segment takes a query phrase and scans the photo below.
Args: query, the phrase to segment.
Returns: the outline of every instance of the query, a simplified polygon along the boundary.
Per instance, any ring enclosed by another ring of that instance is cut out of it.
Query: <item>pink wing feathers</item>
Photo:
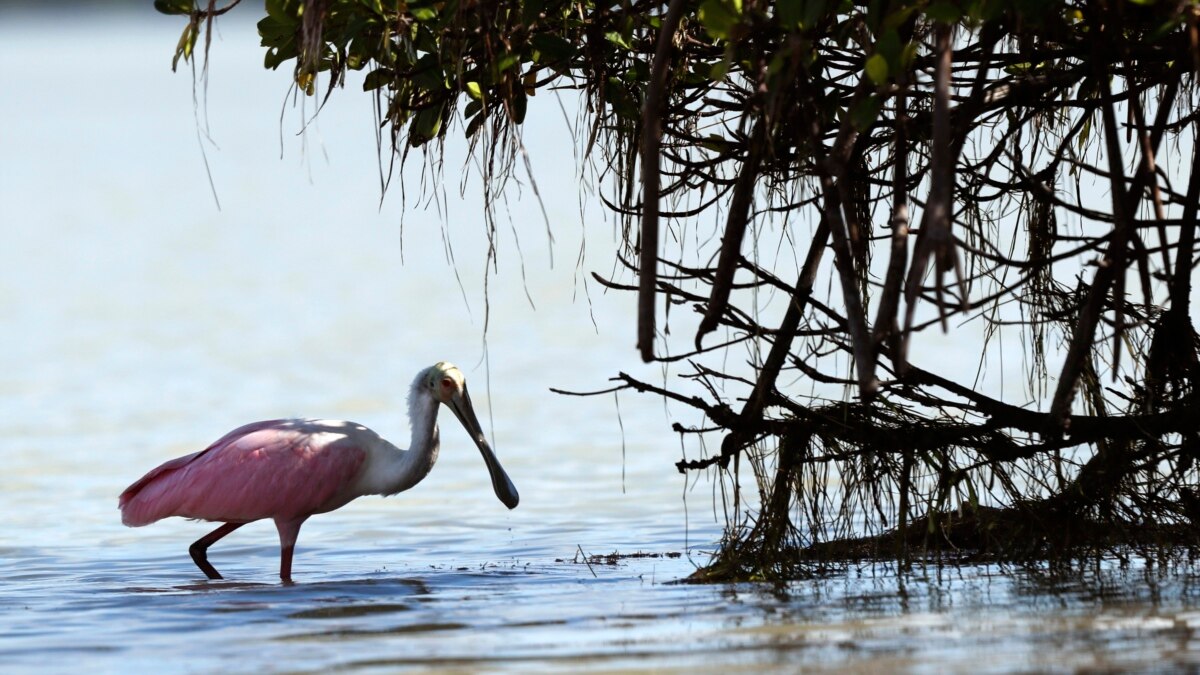
[[[287,520],[331,510],[358,496],[348,490],[362,467],[366,455],[361,435],[373,433],[358,425],[307,420],[272,420],[245,425],[229,433],[203,451],[171,460],[150,471],[121,494],[119,501],[123,524],[139,527],[169,516],[228,522],[248,522],[265,518]]]
[[[148,484],[161,475],[178,469],[186,465],[201,455],[217,448],[223,447],[231,441],[250,433],[283,424],[289,421],[281,419],[251,423],[235,429],[219,439],[204,450],[171,460],[153,469],[125,490],[119,497],[119,508],[124,511],[128,503]],[[148,524],[152,520],[137,524]],[[128,516],[123,516],[124,521]]]

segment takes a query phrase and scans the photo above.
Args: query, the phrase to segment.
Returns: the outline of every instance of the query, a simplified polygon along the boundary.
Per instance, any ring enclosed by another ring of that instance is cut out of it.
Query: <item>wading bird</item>
[[[207,560],[208,547],[248,522],[269,518],[275,521],[281,544],[280,578],[290,582],[294,546],[302,523],[312,515],[335,510],[363,495],[391,495],[411,488],[427,475],[437,459],[439,449],[438,404],[447,404],[473,438],[486,463],[496,495],[510,510],[518,505],[519,494],[486,441],[470,400],[462,373],[452,364],[442,362],[421,371],[412,383],[408,399],[412,439],[409,449],[401,450],[371,430],[353,422],[304,419],[271,420],[245,425],[225,435],[205,450],[163,463],[129,487],[118,497],[124,525],[138,527],[172,516],[224,523],[192,544],[189,550],[194,562],[211,579],[223,578]]]

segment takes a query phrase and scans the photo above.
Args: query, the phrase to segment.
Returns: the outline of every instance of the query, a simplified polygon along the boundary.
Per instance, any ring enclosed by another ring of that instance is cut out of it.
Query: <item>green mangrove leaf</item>
[[[386,68],[379,68],[369,73],[364,77],[363,88],[364,91],[372,91],[385,86],[392,82],[394,78],[394,72]]]
[[[962,12],[958,7],[951,3],[944,0],[938,0],[927,7],[924,14],[929,18],[936,21],[947,24],[953,24],[958,22],[962,17]]]
[[[477,114],[470,118],[465,130],[465,137],[469,139],[473,137],[479,130],[488,116],[481,114]]]
[[[870,95],[857,102],[849,112],[851,124],[860,132],[865,131],[875,122],[882,105],[882,98],[876,95]]]
[[[193,0],[155,0],[154,7],[158,12],[169,15],[190,15],[195,9]]]
[[[881,85],[886,82],[889,74],[889,68],[887,59],[877,53],[867,59],[865,66],[866,74],[872,82],[877,85]]]
[[[432,105],[417,112],[411,122],[409,137],[410,145],[419,146],[437,137],[440,132],[442,123],[442,105]]]
[[[576,49],[572,44],[562,37],[555,34],[539,33],[531,38],[531,43],[535,51],[534,61],[543,65],[563,64],[574,56]]]
[[[732,30],[740,21],[742,13],[742,5],[741,0],[704,0],[698,11],[699,22],[712,37],[721,40],[728,39]]]
[[[190,58],[198,36],[198,32],[194,23],[189,22],[185,27],[177,45],[175,56],[172,60],[172,71],[176,69],[178,61],[182,57],[185,62]]]
[[[610,42],[628,51],[633,51],[633,46],[628,42],[627,37],[616,31],[609,31],[605,33],[605,38]]]

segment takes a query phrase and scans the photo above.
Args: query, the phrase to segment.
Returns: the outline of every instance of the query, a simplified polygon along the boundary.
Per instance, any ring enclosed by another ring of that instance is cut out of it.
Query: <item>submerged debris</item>
[[[632,553],[622,553],[615,551],[607,554],[588,554],[581,557],[578,553],[573,559],[556,558],[554,562],[563,563],[616,566],[620,561],[630,559],[679,559],[683,554],[679,552],[646,552],[640,551]]]

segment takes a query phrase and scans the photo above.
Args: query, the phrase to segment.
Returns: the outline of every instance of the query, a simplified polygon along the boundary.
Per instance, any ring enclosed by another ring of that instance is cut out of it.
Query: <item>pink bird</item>
[[[412,488],[428,474],[437,459],[440,444],[437,417],[440,402],[448,405],[475,441],[488,468],[496,495],[510,510],[519,504],[518,492],[487,443],[469,397],[462,372],[450,363],[441,362],[420,372],[411,385],[408,400],[412,437],[410,449],[402,450],[362,425],[344,421],[304,419],[273,420],[248,424],[230,432],[204,450],[166,462],[143,476],[118,497],[124,525],[137,528],[171,516],[224,523],[192,544],[189,550],[196,565],[211,579],[223,578],[207,560],[207,548],[246,523],[267,518],[274,519],[281,543],[280,578],[290,583],[293,553],[299,529],[308,517],[337,509],[363,495],[390,495]]]

